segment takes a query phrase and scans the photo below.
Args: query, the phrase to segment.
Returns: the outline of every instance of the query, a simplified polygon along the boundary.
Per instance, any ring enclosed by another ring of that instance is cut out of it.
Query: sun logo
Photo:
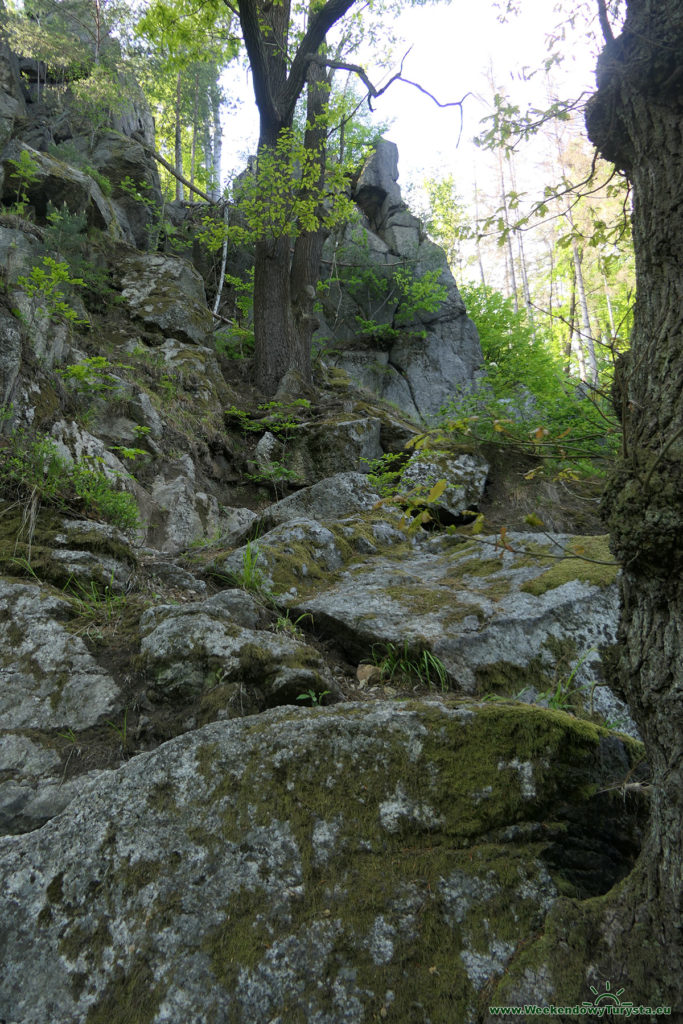
[[[629,1007],[633,1005],[631,1002],[622,1002],[619,997],[624,991],[623,987],[614,992],[612,990],[610,981],[606,981],[604,992],[599,993],[598,989],[591,985],[590,990],[596,997],[593,1002],[583,1001],[582,1006],[588,1006],[609,1005],[623,1007]]]

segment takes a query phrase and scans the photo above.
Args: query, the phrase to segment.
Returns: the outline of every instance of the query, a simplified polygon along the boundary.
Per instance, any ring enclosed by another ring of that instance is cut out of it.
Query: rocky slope
[[[9,1022],[255,1022],[486,1021],[490,1003],[581,1001],[599,979],[581,936],[563,935],[563,909],[598,898],[627,873],[636,856],[645,809],[640,745],[633,737],[628,711],[604,687],[600,649],[614,639],[617,616],[614,566],[587,493],[527,479],[520,461],[454,443],[424,458],[405,446],[423,428],[404,411],[431,416],[446,395],[469,385],[481,355],[452,278],[438,312],[421,317],[426,337],[383,335],[359,345],[336,324],[335,354],[322,356],[312,393],[265,402],[249,388],[247,363],[217,355],[201,263],[147,247],[159,241],[149,203],[119,187],[126,176],[156,195],[153,168],[140,142],[112,132],[88,139],[32,110],[11,54],[1,64],[0,239],[0,389],[4,408],[0,429],[0,797],[3,963],[0,1018]],[[384,148],[358,179],[359,218],[384,266],[412,251],[415,266],[446,266],[399,201],[391,151]],[[423,485],[422,496],[397,505],[379,493],[369,466],[385,453],[401,453],[404,495]],[[52,304],[33,271],[78,258],[86,284],[66,290],[67,311]],[[59,241],[50,231],[48,201],[83,217]],[[50,141],[82,153],[89,170],[45,151]],[[377,361],[389,368],[374,393],[350,378],[343,366],[372,386]],[[546,527],[530,531],[524,516],[540,507]]]

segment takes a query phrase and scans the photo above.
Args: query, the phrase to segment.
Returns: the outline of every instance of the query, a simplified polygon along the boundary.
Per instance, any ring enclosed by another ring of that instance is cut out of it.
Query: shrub
[[[7,498],[34,501],[54,507],[63,512],[73,512],[107,522],[126,530],[134,530],[139,524],[137,505],[131,495],[115,487],[94,458],[83,456],[71,464],[61,457],[54,443],[44,434],[31,435],[21,429],[12,434],[12,446],[0,449],[0,489]]]

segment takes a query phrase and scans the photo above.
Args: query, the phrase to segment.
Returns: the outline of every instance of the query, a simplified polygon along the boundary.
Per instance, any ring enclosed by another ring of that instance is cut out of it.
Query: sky
[[[479,122],[489,111],[491,89],[485,77],[491,64],[496,85],[505,89],[516,103],[544,106],[547,86],[542,72],[525,81],[524,69],[539,68],[547,56],[546,35],[552,32],[559,19],[548,0],[522,0],[522,14],[501,25],[492,4],[476,0],[453,0],[449,3],[406,10],[394,20],[394,29],[407,40],[398,57],[411,45],[403,70],[404,76],[418,82],[443,103],[458,100],[470,93],[464,101],[462,131],[459,108],[440,109],[431,99],[402,82],[396,82],[374,104],[379,119],[393,121],[386,136],[398,144],[400,185],[417,184],[425,177],[440,177],[453,174],[462,192],[469,192],[475,177],[481,178],[487,158],[470,141],[481,130]],[[257,117],[247,72],[234,69],[228,87],[232,93],[239,92],[244,98],[237,113],[231,113],[226,122],[226,171],[239,171],[244,165],[244,156],[256,149]],[[578,31],[563,48],[568,54],[561,71],[553,71],[559,91],[568,97],[593,88],[595,57],[582,29]],[[375,85],[383,79],[373,75],[369,64],[365,67]]]

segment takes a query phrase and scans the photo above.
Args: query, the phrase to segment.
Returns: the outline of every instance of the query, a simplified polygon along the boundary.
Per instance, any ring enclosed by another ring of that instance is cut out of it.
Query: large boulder
[[[295,592],[281,596],[293,615],[311,614],[317,630],[331,637],[355,660],[396,652],[417,663],[425,650],[440,660],[453,688],[469,694],[498,693],[560,699],[602,713],[621,728],[634,729],[624,705],[603,691],[604,682],[599,649],[615,641],[618,618],[617,565],[600,564],[610,560],[606,538],[577,538],[561,535],[510,534],[503,537],[479,537],[463,543],[461,538],[415,537],[412,550],[402,550],[400,559],[388,559],[382,552],[349,554],[340,560],[333,580],[313,568],[303,577],[298,577],[285,543],[274,544],[275,530],[261,541],[270,578],[283,584],[292,578]]]
[[[369,1024],[374,1020],[486,1022],[499,985],[515,977],[521,1002],[579,1003],[600,973],[582,932],[570,937],[581,970],[567,972],[565,946],[543,941],[547,924],[558,928],[567,896],[598,897],[627,873],[638,851],[638,804],[611,798],[608,790],[630,774],[637,747],[566,715],[526,707],[380,703],[325,709],[280,708],[255,718],[213,724],[175,739],[89,782],[65,813],[29,835],[0,840],[0,931],[3,936],[3,970],[0,975],[0,1019],[25,1024],[120,1021],[168,1022],[222,1020],[239,1024],[297,1020],[329,1024]]]
[[[149,680],[149,694],[155,702],[187,703],[199,701],[202,720],[252,713],[281,704],[294,704],[301,694],[331,692],[335,689],[319,653],[293,637],[263,631],[267,619],[262,608],[247,594],[239,590],[227,590],[205,600],[179,606],[160,606],[149,610],[141,619],[141,654]]]
[[[205,346],[212,338],[213,320],[207,306],[203,280],[187,260],[167,255],[147,253],[123,253],[117,267],[121,285],[121,298],[132,315],[160,334],[162,339],[176,339],[181,342]]]
[[[122,707],[122,696],[112,677],[92,656],[82,638],[68,631],[68,623],[76,614],[73,605],[64,598],[48,592],[36,585],[0,580],[0,618],[4,626],[0,643],[0,665],[2,669],[3,685],[0,691],[0,715],[5,729],[84,729]]]

